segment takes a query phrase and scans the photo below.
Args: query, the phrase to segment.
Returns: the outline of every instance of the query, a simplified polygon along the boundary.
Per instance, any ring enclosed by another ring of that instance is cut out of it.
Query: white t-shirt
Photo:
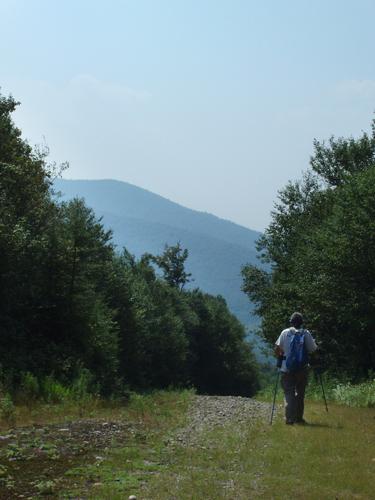
[[[284,353],[284,357],[288,357],[290,351],[290,347],[291,341],[295,333],[300,334],[305,333],[304,341],[306,348],[309,353],[314,352],[317,348],[315,341],[309,331],[304,329],[297,329],[291,326],[290,328],[283,330],[280,335],[275,344],[275,345],[279,346]],[[286,360],[284,359],[282,363],[281,370],[283,372],[288,372],[286,365]]]

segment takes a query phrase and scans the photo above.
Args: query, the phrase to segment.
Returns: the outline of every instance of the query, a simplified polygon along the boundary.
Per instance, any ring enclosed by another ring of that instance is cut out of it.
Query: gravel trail
[[[169,440],[169,444],[173,444],[178,443],[187,446],[193,446],[199,443],[200,437],[203,432],[207,432],[218,426],[222,426],[228,423],[238,424],[247,423],[253,423],[260,420],[268,420],[271,409],[271,404],[262,402],[249,398],[234,396],[207,396],[199,395],[194,397],[194,399],[188,411],[188,424],[184,428],[177,431],[173,438]]]

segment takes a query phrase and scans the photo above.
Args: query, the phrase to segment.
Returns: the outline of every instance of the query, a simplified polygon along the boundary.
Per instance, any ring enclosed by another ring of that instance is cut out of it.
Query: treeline
[[[363,133],[358,139],[330,138],[328,142],[314,141],[314,150],[309,169],[298,182],[290,182],[279,194],[279,200],[272,214],[272,220],[264,235],[258,242],[258,249],[270,272],[255,266],[247,266],[243,269],[244,283],[243,289],[257,306],[257,312],[262,318],[261,333],[266,340],[273,344],[279,333],[288,323],[288,319],[292,311],[299,310],[306,316],[306,326],[313,332],[320,344],[325,368],[333,373],[347,376],[354,381],[366,378],[375,365],[375,120],[370,134]]]
[[[15,390],[26,380],[44,380],[49,377],[66,385],[72,384],[83,372],[89,376],[92,389],[105,395],[120,393],[124,388],[143,389],[174,387],[193,387],[205,393],[252,395],[258,386],[258,373],[255,358],[246,340],[243,326],[229,311],[223,298],[208,295],[198,290],[188,291],[183,287],[190,279],[183,266],[188,254],[179,246],[167,247],[161,256],[145,255],[138,261],[125,250],[120,254],[116,253],[110,234],[82,200],[76,199],[68,203],[61,203],[51,187],[60,168],[47,162],[47,151],[30,148],[13,122],[11,115],[18,103],[11,97],[0,96],[0,337],[0,377],[3,387]]]

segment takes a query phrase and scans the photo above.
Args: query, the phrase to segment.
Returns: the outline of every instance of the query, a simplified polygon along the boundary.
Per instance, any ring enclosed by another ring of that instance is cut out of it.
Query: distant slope
[[[110,180],[87,181],[81,180],[57,180],[54,188],[62,193],[62,199],[70,199],[77,196],[85,199],[88,206],[92,207],[98,216],[103,216],[103,223],[114,230],[114,242],[120,248],[125,247],[138,257],[146,252],[161,254],[165,244],[176,244],[179,240],[182,246],[189,250],[189,258],[187,262],[187,270],[193,274],[194,281],[192,285],[209,293],[222,295],[227,301],[230,308],[242,322],[249,325],[253,321],[249,301],[241,291],[241,268],[245,263],[257,261],[254,243],[261,233],[251,230],[209,214],[196,211],[183,207],[162,197],[128,183]]]
[[[112,180],[57,180],[56,187],[66,194],[68,198],[77,195],[86,199],[87,204],[103,212],[145,220],[151,222],[156,222],[209,235],[226,241],[235,243],[253,249],[255,240],[259,237],[260,233],[246,228],[229,221],[224,220],[210,214],[189,209],[151,192],[128,183]]]

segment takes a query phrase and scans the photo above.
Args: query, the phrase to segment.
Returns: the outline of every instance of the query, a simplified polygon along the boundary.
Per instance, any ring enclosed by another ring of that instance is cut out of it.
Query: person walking
[[[303,328],[303,318],[302,314],[298,312],[294,312],[290,318],[290,327],[282,331],[275,344],[275,351],[277,356],[282,359],[281,370],[281,385],[284,391],[285,403],[285,423],[291,425],[296,423],[303,424],[307,422],[303,419],[304,412],[304,399],[308,378],[308,354],[316,351],[317,347],[316,343],[309,331]]]

